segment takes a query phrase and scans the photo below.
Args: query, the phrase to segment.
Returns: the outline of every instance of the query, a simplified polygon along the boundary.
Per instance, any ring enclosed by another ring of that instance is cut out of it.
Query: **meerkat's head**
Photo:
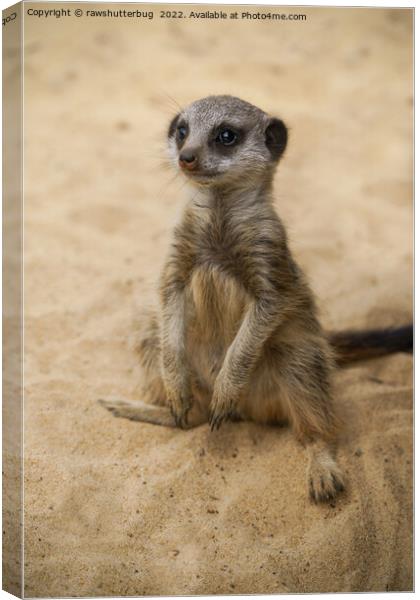
[[[172,160],[192,182],[200,186],[216,186],[234,184],[252,185],[271,176],[275,167],[286,148],[287,140],[287,130],[283,122],[279,119],[271,117],[258,108],[238,98],[225,96],[210,96],[194,102],[179,113],[171,122],[168,131],[169,148]]]

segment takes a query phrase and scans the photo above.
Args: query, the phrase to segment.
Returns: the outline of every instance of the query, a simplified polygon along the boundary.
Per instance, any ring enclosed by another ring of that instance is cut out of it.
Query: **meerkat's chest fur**
[[[194,212],[194,226],[190,231],[189,241],[191,245],[190,270],[186,290],[186,336],[187,348],[191,348],[190,357],[197,367],[209,384],[214,380],[213,373],[217,373],[226,352],[236,335],[252,297],[239,274],[245,250],[243,237],[244,233],[243,225],[233,216],[222,210],[204,208]]]
[[[232,273],[216,263],[210,262],[197,266],[193,271],[188,288],[187,297],[187,319],[204,342],[211,343],[219,343],[223,346],[228,345],[234,337],[240,325],[245,310],[250,301],[249,294]]]
[[[186,293],[186,319],[185,340],[190,364],[204,386],[211,389],[222,364],[227,351],[238,331],[250,300],[246,291],[236,279],[217,264],[210,262],[196,267],[193,271]]]

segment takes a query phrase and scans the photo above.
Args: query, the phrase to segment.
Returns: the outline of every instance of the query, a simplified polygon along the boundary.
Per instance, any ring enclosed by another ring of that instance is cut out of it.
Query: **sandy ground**
[[[169,231],[183,201],[182,181],[161,167],[167,123],[180,105],[211,93],[234,93],[283,118],[291,130],[290,146],[276,176],[276,204],[290,231],[291,246],[317,293],[324,326],[338,328],[401,324],[411,320],[412,175],[411,14],[400,10],[305,9],[306,23],[161,20],[156,6],[154,21],[96,18],[40,19],[26,17],[25,144],[25,351],[25,594],[29,596],[130,595],[406,590],[412,589],[412,358],[403,354],[355,366],[337,374],[337,398],[347,427],[337,456],[348,479],[348,492],[337,502],[321,507],[310,504],[306,495],[304,450],[295,443],[290,430],[231,423],[212,435],[206,425],[188,432],[115,419],[97,404],[97,398],[112,395],[136,399],[141,379],[131,343],[134,308],[152,294],[151,282],[165,254]]]

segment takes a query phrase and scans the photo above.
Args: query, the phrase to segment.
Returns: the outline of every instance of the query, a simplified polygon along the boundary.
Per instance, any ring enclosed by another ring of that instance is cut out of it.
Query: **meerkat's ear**
[[[275,118],[271,118],[265,131],[266,145],[274,160],[279,160],[285,149],[287,144],[288,134],[285,124],[279,119]]]
[[[174,136],[176,130],[177,124],[180,114],[177,114],[171,121],[169,125],[168,132],[168,138],[170,138]]]

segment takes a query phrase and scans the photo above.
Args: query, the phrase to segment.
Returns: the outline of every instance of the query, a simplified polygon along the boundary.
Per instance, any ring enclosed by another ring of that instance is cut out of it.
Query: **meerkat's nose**
[[[179,163],[181,167],[181,168],[189,170],[194,170],[196,167],[198,163],[197,157],[191,152],[185,152],[180,154],[179,159]]]

